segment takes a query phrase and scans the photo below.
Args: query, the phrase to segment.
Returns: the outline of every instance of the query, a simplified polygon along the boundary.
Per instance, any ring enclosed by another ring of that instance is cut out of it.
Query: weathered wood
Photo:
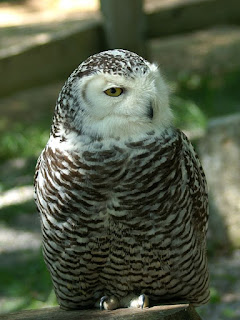
[[[145,34],[145,18],[143,10],[143,0],[101,0],[101,7],[103,15],[104,21],[104,29],[106,37],[107,47],[111,49],[116,48],[121,48],[130,50],[139,54],[145,56],[145,46],[144,42]]]
[[[180,305],[169,305],[153,307],[148,309],[120,309],[112,311],[87,310],[71,311],[65,311],[58,308],[45,308],[37,310],[29,310],[0,316],[0,320],[67,320],[103,320],[107,319],[114,320],[201,320],[200,316],[197,313],[193,307],[186,304]]]
[[[146,18],[147,32],[147,37],[150,38],[169,35],[172,34],[177,34],[190,31],[207,28],[211,26],[222,24],[240,24],[240,4],[239,0],[217,0],[190,0],[171,6],[161,8],[154,12],[147,14]]]
[[[201,29],[213,26],[219,24],[240,24],[240,4],[239,0],[228,0],[227,6],[225,0],[190,0],[167,7],[162,7],[154,12],[144,15],[142,8],[142,4],[143,0],[101,0],[102,8],[105,18],[104,28],[108,39],[108,45],[104,48],[103,39],[103,24],[99,21],[91,21],[87,22],[86,26],[80,26],[78,31],[70,31],[60,35],[51,34],[44,42],[30,42],[27,47],[19,46],[15,52],[6,48],[0,48],[0,96],[4,96],[23,89],[60,80],[66,79],[76,66],[91,54],[95,53],[107,48],[125,48],[136,52],[146,57],[146,50],[147,46],[145,36],[149,39],[152,38]],[[165,53],[168,49],[172,55],[173,49],[165,47]],[[160,50],[157,56],[162,55]],[[147,58],[151,58],[150,53]],[[230,62],[235,59],[229,59]],[[151,51],[151,47],[147,50]]]
[[[101,30],[100,23],[95,21],[89,21],[77,31],[71,33],[59,35],[55,37],[52,36],[43,43],[31,43],[25,48],[20,48],[14,52],[9,52],[9,55],[0,58],[0,96],[3,96],[15,91],[43,84],[49,83],[56,80],[67,78],[73,70],[77,67],[79,63],[87,58],[91,54],[99,52],[101,45]]]

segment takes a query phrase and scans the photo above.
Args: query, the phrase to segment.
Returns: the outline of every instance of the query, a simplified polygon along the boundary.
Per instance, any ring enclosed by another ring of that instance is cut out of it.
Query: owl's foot
[[[119,299],[114,296],[109,296],[111,297],[105,296],[103,296],[100,300],[99,307],[100,305],[100,310],[112,310],[116,309],[120,307]]]
[[[142,294],[139,296],[133,295],[135,294],[130,294],[122,299],[120,303],[122,307],[138,308],[142,308],[141,309],[149,307],[149,299],[147,295],[143,294]]]
[[[129,295],[125,297],[120,300],[114,296],[103,296],[100,300],[99,304],[100,308],[100,310],[113,310],[119,308],[141,308],[141,309],[149,307],[149,299],[147,295],[143,294],[142,293],[139,297],[133,294],[129,294]]]

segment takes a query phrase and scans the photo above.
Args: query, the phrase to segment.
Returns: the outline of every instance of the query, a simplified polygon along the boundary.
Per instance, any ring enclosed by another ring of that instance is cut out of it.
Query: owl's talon
[[[139,300],[141,309],[145,308],[144,307],[145,300],[146,298],[144,294],[143,294],[139,296]]]
[[[104,310],[104,308],[103,304],[108,298],[108,296],[105,296],[101,297],[99,305],[100,306],[100,310]]]
[[[147,295],[143,294],[141,294],[138,298],[138,304],[140,309],[141,307],[141,309],[149,307],[149,299]]]
[[[143,294],[137,296],[134,294],[129,294],[129,295],[123,298],[120,303],[121,305],[121,307],[139,308],[141,308],[141,309],[149,307],[149,299],[147,295]]]
[[[109,296],[105,296],[101,297],[99,305],[100,306],[100,310],[113,310],[119,308],[119,301],[116,297],[112,296],[108,297]]]

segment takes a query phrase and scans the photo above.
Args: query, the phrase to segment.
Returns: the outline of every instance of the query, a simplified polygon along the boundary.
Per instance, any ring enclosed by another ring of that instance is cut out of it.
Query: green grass
[[[50,275],[43,260],[41,250],[37,249],[23,249],[21,250],[0,252],[0,314],[25,309],[40,308],[46,306],[52,306],[57,305],[55,295],[53,291]],[[10,228],[10,230],[25,232],[34,232],[34,226],[32,223],[39,220],[35,204],[33,200],[30,200],[19,204],[14,204],[0,209],[0,229]],[[19,218],[24,216],[25,218],[25,223],[19,221]],[[26,220],[26,216],[31,217],[30,221]],[[4,297],[3,302],[1,298]]]
[[[175,89],[175,94],[186,101],[191,101],[195,103],[207,119],[214,117],[221,116],[237,112],[240,112],[240,92],[239,88],[240,74],[240,69],[235,71],[224,75],[210,75],[203,77],[195,74],[191,75],[183,74],[174,85]]]
[[[10,158],[21,157],[27,157],[34,156],[38,155],[41,151],[47,140],[49,135],[50,128],[46,129],[39,127],[35,127],[34,124],[32,126],[26,127],[20,123],[13,126],[10,132],[6,132],[5,134],[1,136],[0,141],[1,148],[0,153],[0,159],[5,160]]]
[[[3,255],[9,262],[14,256],[15,263],[9,263],[0,267],[1,280],[0,295],[5,297],[6,301],[1,306],[1,312],[11,312],[23,309],[30,309],[34,307],[41,307],[47,304],[56,305],[56,298],[52,291],[52,285],[50,277],[43,260],[41,252],[37,252],[33,253],[32,251],[25,250],[21,251],[13,252]]]
[[[210,303],[214,304],[222,302],[221,301],[221,296],[219,292],[215,287],[211,287],[210,290]]]
[[[231,319],[233,318],[238,319],[236,318],[237,316],[236,311],[230,308],[225,308],[222,313],[222,315],[224,318]]]
[[[0,162],[0,192],[2,192],[13,188],[18,187],[25,185],[31,185],[33,184],[33,180],[35,168],[38,156],[22,157],[24,156]]]
[[[4,207],[1,209],[0,210],[0,221],[2,226],[11,226],[15,224],[16,218],[20,216],[22,214],[26,215],[27,214],[31,215],[36,213],[36,206],[34,202],[35,201],[30,200],[32,201],[28,201],[18,204],[14,204]]]
[[[176,82],[171,84],[174,89],[171,99],[171,104],[175,114],[176,125],[182,129],[192,130],[197,128],[204,129],[209,118],[225,115],[239,111],[240,92],[239,88],[240,78],[240,71],[223,76],[214,76],[200,77],[196,75],[182,75]],[[49,109],[49,114],[44,113],[36,108],[34,121],[26,121],[26,117],[12,120],[11,128],[0,122],[0,191],[5,191],[17,186],[32,184],[35,164],[38,156],[45,145],[49,135],[52,115],[52,110]],[[29,308],[38,308],[42,306],[57,304],[52,288],[50,277],[40,252],[26,251],[16,251],[16,252],[0,254],[1,261],[15,261],[11,264],[1,264],[0,271],[0,298],[4,297],[5,301],[1,306],[2,312],[7,312]],[[2,226],[15,227],[15,222],[18,216],[24,213],[29,215],[37,213],[33,201],[28,202],[4,207],[0,212],[0,222]],[[220,294],[217,289],[211,288],[211,303],[220,303]],[[232,317],[231,310],[226,310],[225,315]]]

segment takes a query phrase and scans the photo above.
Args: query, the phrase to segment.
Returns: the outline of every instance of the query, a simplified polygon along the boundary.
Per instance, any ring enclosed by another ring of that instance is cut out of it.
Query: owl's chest
[[[106,211],[114,213],[119,212],[133,212],[148,209],[149,205],[163,198],[172,194],[172,189],[177,187],[176,182],[176,172],[179,171],[179,162],[174,149],[171,144],[163,144],[162,140],[158,138],[151,138],[131,143],[108,144],[106,147],[103,143],[95,143],[92,147],[87,146],[74,150],[54,149],[49,146],[42,155],[42,164],[40,168],[38,179],[43,191],[49,199],[59,197],[61,201],[62,210],[69,212],[71,208],[78,208],[84,213],[91,212],[93,213]],[[41,179],[41,177],[46,177],[49,179]]]
[[[112,194],[114,192],[115,194],[126,191],[130,192],[136,189],[143,188],[146,183],[153,181],[153,176],[160,175],[160,164],[168,160],[164,155],[161,159],[157,157],[149,150],[138,148],[133,149],[125,148],[120,148],[115,146],[111,149],[108,149],[95,152],[85,151],[82,152],[81,161],[79,164],[79,168],[82,175],[81,183],[87,187],[90,187],[96,190],[104,192],[108,195]],[[83,170],[80,168],[84,167]]]
[[[72,152],[57,149],[53,152],[49,147],[42,157],[42,164],[39,171],[38,184],[42,191],[39,195],[42,207],[50,208],[53,215],[61,213],[64,219],[74,219],[76,225],[85,225],[88,229],[90,221],[93,229],[115,230],[118,234],[121,230],[133,230],[138,234],[144,225],[145,230],[153,231],[152,225],[159,222],[155,221],[161,212],[165,217],[161,216],[161,226],[165,218],[167,224],[169,215],[175,211],[183,183],[179,167],[181,162],[172,145],[163,144],[160,140],[137,143],[125,145],[114,145],[110,147],[86,148]],[[44,179],[40,177],[48,177]]]
[[[152,143],[151,148],[144,148],[140,146],[134,145],[134,147],[123,148],[114,146],[112,149],[107,149],[99,151],[83,151],[81,158],[83,165],[79,163],[80,171],[82,172],[80,184],[82,187],[83,193],[89,191],[89,195],[94,199],[94,195],[99,206],[100,202],[111,211],[130,210],[139,210],[139,208],[147,207],[150,202],[156,201],[159,196],[164,192],[169,193],[174,186],[174,179],[178,166],[172,152],[168,152],[164,150],[158,145]],[[83,171],[80,167],[84,167]]]

